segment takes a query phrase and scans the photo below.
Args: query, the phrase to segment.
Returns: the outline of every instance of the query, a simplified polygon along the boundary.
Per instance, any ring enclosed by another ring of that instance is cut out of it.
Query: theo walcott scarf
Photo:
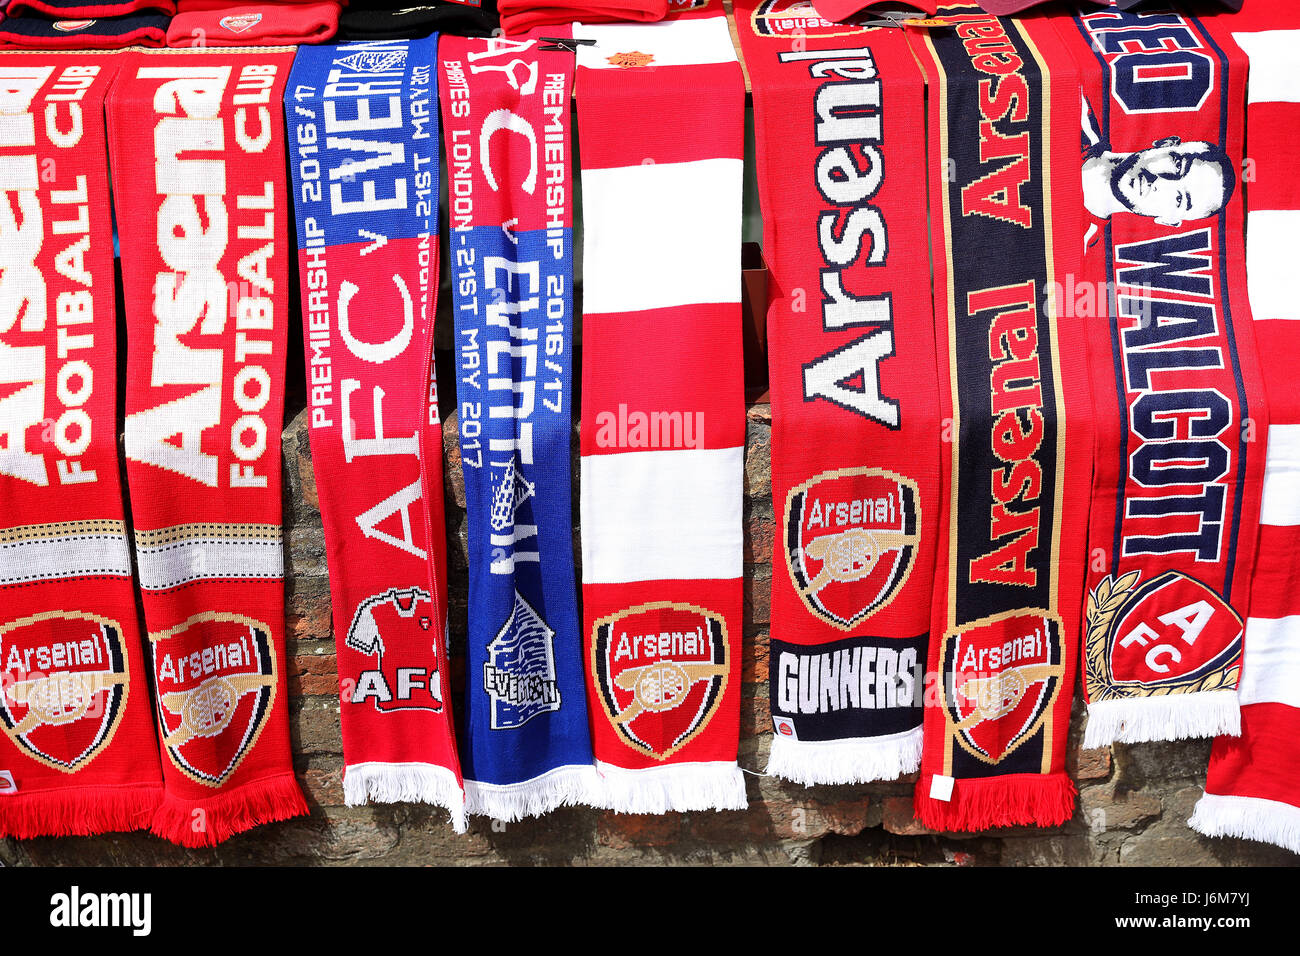
[[[115,414],[116,351],[113,266],[103,102],[118,61],[111,56],[10,54],[0,60],[0,594],[0,836],[86,834],[148,827],[162,795],[162,779],[145,675],[119,479]]]
[[[298,235],[312,452],[326,540],[340,685],[346,803],[420,801],[446,807],[458,832],[466,830],[463,791],[452,726],[446,661],[446,545],[443,506],[442,449],[432,351],[437,277],[438,134],[436,38],[300,48],[286,100]]]
[[[1237,688],[1256,544],[1267,421],[1244,275],[1243,206],[1238,182],[1243,152],[1245,58],[1231,62],[1198,19],[1174,13],[1139,14],[1108,10],[1056,21],[1080,68],[1085,99],[1081,113],[1087,285],[1108,290],[1109,321],[1089,338],[1097,443],[1087,587],[1084,683],[1088,712],[1085,746],[1238,733]]]
[[[782,11],[790,5],[750,0],[737,6],[736,15],[753,90],[764,253],[772,278],[768,336],[771,360],[773,496],[778,516],[771,604],[770,700],[775,730],[767,772],[808,784],[864,782],[916,771],[921,760],[923,672],[926,666],[940,499],[940,430],[927,235],[914,226],[916,199],[925,189],[924,81],[903,32],[814,22]]]
[[[926,707],[924,755],[915,801],[920,819],[934,830],[976,830],[1011,824],[1058,825],[1072,815],[1075,789],[1063,767],[1075,668],[1092,448],[1083,326],[1059,289],[1078,269],[1079,180],[1074,154],[1078,85],[1068,56],[1045,21],[1002,20],[971,7],[945,6],[939,10],[955,27],[908,31],[929,78],[931,201],[937,343],[950,454],[944,465],[949,502],[940,531],[929,669],[937,681],[935,705]]]
[[[610,808],[627,813],[744,808],[747,804],[743,776],[737,764],[742,616],[742,495],[745,425],[741,355],[740,254],[744,84],[724,16],[717,5],[658,24],[581,25],[573,33],[597,43],[579,47],[577,77],[585,239],[581,468],[583,591],[594,749]]]
[[[439,53],[444,133],[448,158],[460,443],[468,515],[469,649],[462,761],[468,811],[510,821],[578,802],[593,804],[599,783],[592,759],[573,561],[570,473],[573,250],[572,246],[570,97],[575,59],[567,50],[540,51],[538,39],[488,40],[442,36]]]
[[[1249,59],[1246,128],[1255,174],[1246,184],[1246,262],[1254,329],[1268,402],[1267,453],[1256,558],[1240,686],[1241,735],[1217,737],[1212,750],[1204,795],[1198,803],[1189,825],[1208,836],[1229,835],[1270,842],[1300,853],[1300,396],[1295,387],[1294,357],[1300,352],[1300,305],[1294,292],[1297,237],[1300,233],[1300,191],[1296,187],[1293,159],[1300,144],[1300,91],[1297,87],[1293,56],[1300,33],[1290,2],[1253,0],[1247,15],[1203,21],[1236,68],[1242,50]]]
[[[288,263],[283,130],[279,108],[292,54],[264,49],[254,54],[136,53],[124,62],[109,97],[109,143],[121,246],[128,346],[125,442],[138,571],[156,692],[166,794],[154,820],[153,832],[187,846],[211,845],[258,824],[308,812],[291,768],[284,670],[285,636],[280,449],[288,307]]]

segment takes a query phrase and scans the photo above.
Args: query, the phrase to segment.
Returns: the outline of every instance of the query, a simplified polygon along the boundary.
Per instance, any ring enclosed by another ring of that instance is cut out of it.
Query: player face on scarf
[[[1228,158],[1218,146],[1202,141],[1184,143],[1175,135],[1158,141],[1150,148],[1127,154],[1108,153],[1088,162],[1104,162],[1111,165],[1109,184],[1111,196],[1094,200],[1092,196],[1086,196],[1088,208],[1094,208],[1094,203],[1107,205],[1110,212],[1127,211],[1151,218],[1161,225],[1178,226],[1184,221],[1202,219],[1215,214],[1225,205],[1235,186],[1235,178]],[[1085,191],[1095,189],[1097,184],[1085,177]]]

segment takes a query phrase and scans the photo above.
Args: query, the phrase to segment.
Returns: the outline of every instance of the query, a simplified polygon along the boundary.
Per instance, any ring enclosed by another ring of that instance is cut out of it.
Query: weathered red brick
[[[933,833],[916,819],[913,801],[910,796],[904,797],[895,796],[884,798],[884,815],[883,824],[886,831],[894,834],[908,836],[926,835]]]
[[[664,815],[603,813],[598,824],[598,834],[601,843],[609,847],[622,848],[671,845],[681,839],[681,814],[668,814]]]
[[[1104,779],[1109,776],[1111,768],[1111,751],[1109,747],[1091,749],[1072,749],[1067,752],[1066,768],[1068,775],[1077,780],[1093,780]]]
[[[307,654],[294,657],[288,662],[287,681],[290,695],[331,695],[337,693],[337,660],[334,654]]]

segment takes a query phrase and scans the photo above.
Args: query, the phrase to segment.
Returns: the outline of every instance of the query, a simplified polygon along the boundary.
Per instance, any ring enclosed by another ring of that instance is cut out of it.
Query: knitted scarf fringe
[[[931,776],[921,777],[915,800],[916,816],[930,830],[969,832],[1004,826],[1031,825],[1046,827],[1062,825],[1073,816],[1077,791],[1073,782],[1064,772],[1046,775],[1019,774],[985,778],[960,778],[956,780],[952,802],[944,802],[928,797]]]
[[[596,767],[602,779],[602,793],[599,797],[598,807],[621,813],[652,814],[707,810],[746,810],[748,806],[743,773],[736,764],[726,762],[669,764],[640,770],[629,770],[598,761]]]
[[[45,790],[5,797],[0,808],[0,836],[27,839],[40,836],[94,835],[109,832],[122,832],[149,828],[163,796],[161,783],[149,786],[97,787],[76,787],[55,791]]]
[[[292,774],[283,774],[251,782],[202,800],[185,800],[170,794],[166,795],[154,814],[151,832],[179,845],[192,848],[213,846],[263,823],[287,819],[308,814],[309,810],[296,780]]]
[[[765,773],[808,786],[823,784],[853,784],[894,779],[916,771],[920,766],[922,747],[922,731],[919,727],[902,734],[879,738],[854,738],[832,741],[793,741],[774,734]]]
[[[513,784],[497,785],[469,780],[465,780],[465,806],[468,814],[486,816],[506,822],[516,822],[531,816],[541,816],[558,807],[580,805],[602,807],[602,782],[593,765],[571,765],[558,767],[532,779]]]
[[[447,768],[432,764],[365,762],[344,766],[343,783],[345,804],[349,806],[363,805],[372,800],[380,803],[421,802],[443,807],[450,813],[453,828],[456,833],[467,833],[468,825],[464,792],[454,773]]]
[[[1300,807],[1273,800],[1235,795],[1221,795],[1205,793],[1195,806],[1193,815],[1188,821],[1189,827],[1207,836],[1216,837],[1229,836],[1274,844],[1300,855]]]
[[[1237,694],[1231,691],[1211,691],[1190,694],[1118,699],[1094,702],[1089,705],[1083,746],[1088,749],[1099,748],[1115,742],[1132,743],[1240,735],[1240,711]]]

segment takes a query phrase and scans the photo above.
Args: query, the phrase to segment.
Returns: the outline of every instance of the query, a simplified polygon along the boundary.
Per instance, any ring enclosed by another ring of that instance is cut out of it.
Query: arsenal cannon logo
[[[1086,609],[1087,628],[1085,665],[1090,695],[1094,701],[1138,694],[1157,694],[1235,689],[1239,679],[1244,626],[1240,617],[1217,593],[1199,581],[1172,570],[1140,582],[1138,570],[1115,579],[1106,575],[1088,595]]]
[[[126,705],[129,684],[120,623],[97,615],[75,611],[50,611],[26,617],[0,626],[0,725],[11,740],[23,751],[43,764],[65,772],[75,771],[94,758],[110,743]]]
[[[255,744],[275,701],[276,676],[268,626],[261,622],[235,613],[207,612],[193,616],[170,630],[149,634],[157,689],[157,707],[165,749],[173,763],[192,780],[215,788],[228,779]]]
[[[1054,705],[1064,676],[1060,618],[1052,612],[1030,609],[985,617],[946,635],[943,651],[943,695],[949,720],[962,746],[980,761],[994,765],[1033,735]]]
[[[632,749],[662,761],[680,750],[708,724],[725,693],[730,665],[728,637],[723,617],[711,611],[686,603],[654,602],[626,609],[595,621],[591,646],[591,666],[602,707],[622,740]]]
[[[784,519],[786,565],[798,594],[811,612],[836,627],[847,632],[891,601],[905,581],[914,562],[921,518],[917,483],[892,472],[874,468],[855,468],[827,471],[794,488],[787,497]]]

